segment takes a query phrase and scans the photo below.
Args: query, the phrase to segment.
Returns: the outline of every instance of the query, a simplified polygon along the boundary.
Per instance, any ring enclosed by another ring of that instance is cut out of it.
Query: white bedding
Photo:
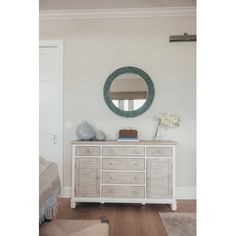
[[[46,160],[41,157],[40,156],[39,163],[39,223],[41,223],[46,219],[52,219],[55,214],[57,209],[61,183],[60,182],[60,178],[59,178],[57,165],[55,163],[46,161]]]

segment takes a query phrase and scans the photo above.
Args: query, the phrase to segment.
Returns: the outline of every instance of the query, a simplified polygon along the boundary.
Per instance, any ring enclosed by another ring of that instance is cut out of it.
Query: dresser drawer
[[[144,187],[140,186],[136,187],[124,186],[103,186],[102,189],[102,197],[107,198],[144,198]]]
[[[170,147],[148,147],[147,150],[147,156],[150,157],[171,157],[172,155],[172,148]]]
[[[113,146],[109,147],[103,147],[103,156],[144,156],[144,147],[120,147]]]
[[[75,155],[78,156],[100,156],[100,147],[96,146],[96,147],[85,146],[81,147],[83,146],[77,146],[75,150]]]
[[[143,163],[145,163],[144,159],[132,159],[128,158],[124,159],[119,158],[104,158],[102,162],[102,168],[105,170],[144,170],[145,164]]]
[[[103,172],[102,177],[102,183],[107,184],[144,184],[145,182],[145,175],[144,173],[126,172]]]

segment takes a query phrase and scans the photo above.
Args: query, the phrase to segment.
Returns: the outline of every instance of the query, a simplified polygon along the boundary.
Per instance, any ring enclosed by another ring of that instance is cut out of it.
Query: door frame
[[[58,147],[58,151],[59,159],[62,163],[59,164],[62,166],[61,171],[61,190],[63,194],[64,178],[64,125],[63,106],[63,90],[64,82],[63,84],[64,76],[64,41],[62,40],[39,40],[39,48],[48,48],[52,47],[53,48],[58,48],[58,52],[59,58],[58,57],[59,63],[59,80],[58,89],[59,102],[58,106],[59,112],[58,120],[59,126],[58,135],[61,139],[61,146]]]

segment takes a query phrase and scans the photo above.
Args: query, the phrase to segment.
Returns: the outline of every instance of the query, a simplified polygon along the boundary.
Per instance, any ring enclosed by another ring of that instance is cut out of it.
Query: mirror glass
[[[136,74],[130,73],[125,73],[116,77],[112,82],[110,89],[110,96],[112,100],[112,103],[118,108],[124,111],[133,111],[138,109],[143,106],[146,101],[148,92],[148,89],[146,83],[143,78],[142,78]]]

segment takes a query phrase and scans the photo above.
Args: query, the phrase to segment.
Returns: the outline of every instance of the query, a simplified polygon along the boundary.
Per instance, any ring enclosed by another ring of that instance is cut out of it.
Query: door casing
[[[58,114],[61,114],[57,117],[58,121],[58,136],[59,136],[61,140],[61,144],[58,148],[58,159],[60,160],[61,170],[59,174],[60,175],[61,183],[61,187],[65,186],[63,185],[64,180],[64,157],[63,153],[64,147],[63,149],[64,144],[63,135],[63,125],[64,121],[63,116],[63,82],[64,74],[63,66],[64,68],[63,51],[63,40],[40,40],[39,43],[39,48],[58,48],[59,62],[58,60],[59,65],[58,84]],[[62,190],[63,192],[63,187]]]

